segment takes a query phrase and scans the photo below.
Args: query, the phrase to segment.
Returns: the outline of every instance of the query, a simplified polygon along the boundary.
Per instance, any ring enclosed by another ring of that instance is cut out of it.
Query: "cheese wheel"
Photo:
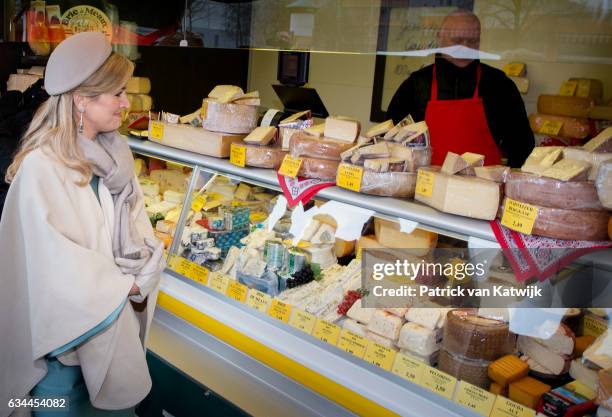
[[[605,210],[570,210],[546,207],[534,205],[538,211],[531,234],[555,239],[570,240],[583,240],[596,241],[607,240],[608,236],[607,231],[607,227],[609,219],[609,213]],[[504,207],[503,204],[499,215],[503,218]],[[527,203],[526,201],[517,200],[518,202]]]
[[[558,122],[562,124],[558,136],[562,137],[584,139],[593,134],[591,122],[587,119],[582,119],[563,116],[558,116],[543,114],[531,114],[529,117],[530,126],[534,132],[541,133],[541,129],[546,122]]]
[[[214,100],[208,99],[204,99],[202,109],[202,127],[207,130],[218,132],[241,134],[248,134],[257,126],[258,110],[257,106],[253,106],[229,103],[220,103]]]
[[[293,157],[305,157],[323,159],[340,161],[340,154],[354,146],[353,143],[349,143],[324,137],[323,138],[319,138],[306,134],[303,132],[297,132],[292,135],[290,140],[289,149],[290,152]]]
[[[380,173],[364,170],[361,182],[360,192],[366,194],[402,198],[411,198],[414,196],[417,174],[413,172],[388,172]]]
[[[612,161],[607,161],[601,165],[598,174],[595,184],[597,192],[599,199],[604,207],[608,209],[612,210]]]
[[[282,163],[283,159],[287,152],[278,147],[251,145],[240,143],[242,144],[234,144],[234,147],[246,148],[246,152],[245,165],[255,167],[261,168],[278,169]]]
[[[515,341],[515,337],[509,330],[508,324],[500,321],[484,318],[464,310],[452,310],[447,313],[447,321],[444,329],[443,344],[443,349],[452,354],[462,356],[469,359],[475,359],[491,361],[512,352]],[[487,371],[485,366],[485,375]]]
[[[544,114],[582,118],[589,118],[590,110],[594,103],[592,99],[568,96],[550,95],[540,95],[538,99],[537,111]]]
[[[555,208],[571,210],[601,210],[602,206],[598,197],[596,188],[594,183],[589,181],[562,181],[533,174],[516,171],[512,171],[508,176],[505,185],[505,196],[517,200],[530,204]]]
[[[490,363],[489,361],[474,360],[453,354],[443,349],[439,351],[438,364],[438,368],[442,371],[454,376],[462,380],[477,386],[486,390],[489,386],[491,382],[488,376],[488,367]]]
[[[302,162],[297,175],[300,177],[328,180],[335,180],[339,162],[340,161],[335,160],[301,157]]]

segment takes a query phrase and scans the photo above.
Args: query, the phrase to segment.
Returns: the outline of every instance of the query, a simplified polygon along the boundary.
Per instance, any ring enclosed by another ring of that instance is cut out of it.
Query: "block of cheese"
[[[139,178],[139,182],[143,195],[153,197],[158,196],[160,193],[160,187],[158,183],[157,182],[147,178]]]
[[[213,88],[208,95],[208,97],[214,99],[220,103],[228,103],[244,95],[244,91],[240,87],[232,85],[218,85]]]
[[[126,93],[133,94],[149,94],[151,90],[151,82],[149,78],[145,77],[131,77],[126,84]]]
[[[366,337],[371,340],[385,347],[391,348],[395,349],[395,341],[370,331],[366,331]]]
[[[412,198],[414,195],[417,175],[413,172],[388,172],[378,173],[364,169],[360,186],[360,193],[382,196],[401,198]]]
[[[398,123],[384,135],[384,139],[387,140],[392,140],[396,134],[400,131],[401,128],[409,124],[413,124],[414,122],[413,117],[412,119],[411,115],[408,115]]]
[[[509,389],[509,398],[517,403],[522,404],[533,409],[535,409],[539,401],[543,394],[551,390],[551,386],[543,383],[532,377],[526,377],[510,384]]]
[[[577,81],[578,85],[575,94],[576,97],[588,98],[592,99],[596,102],[600,102],[603,97],[603,85],[602,81],[597,79],[579,78],[570,78],[569,81]]]
[[[186,192],[188,184],[188,178],[186,175],[179,171],[168,169],[161,169],[157,170],[152,170],[150,173],[150,179],[158,184],[159,188],[159,192],[162,194],[169,189],[181,192]]]
[[[366,337],[366,327],[363,325],[352,319],[346,319],[342,324],[342,328],[352,332],[360,336],[365,337]]]
[[[455,174],[464,169],[470,166],[468,161],[460,156],[460,155],[452,152],[448,152],[446,156],[443,164],[440,170],[440,172],[450,175]]]
[[[481,167],[485,164],[484,163],[485,156],[483,155],[470,152],[466,152],[461,155],[461,158],[466,161],[467,161],[469,167]]]
[[[585,144],[583,147],[586,151],[600,153],[608,153],[612,152],[612,127],[608,127],[602,131],[595,137]]]
[[[417,308],[413,307],[408,310],[405,315],[406,320],[432,330],[437,328],[437,323],[439,322],[441,311],[437,308]]]
[[[569,373],[572,378],[579,381],[587,386],[593,390],[596,390],[598,381],[597,371],[589,368],[579,359],[576,359],[571,362]]]
[[[374,308],[365,308],[361,307],[361,302],[357,300],[351,307],[348,311],[347,314],[348,317],[356,321],[365,325],[369,324],[376,309]]]
[[[555,239],[572,240],[589,240],[594,241],[607,240],[607,227],[609,213],[605,210],[571,210],[555,208],[550,208],[533,204],[538,210],[531,234]],[[503,217],[504,207],[500,211],[500,217]],[[516,200],[525,203],[524,201]]]
[[[238,186],[234,194],[234,198],[237,200],[247,200],[251,192],[251,187],[245,183],[241,182]]]
[[[277,133],[277,128],[270,126],[260,126],[256,128],[244,138],[244,142],[251,144],[266,145],[272,141],[276,137]]]
[[[210,131],[237,134],[248,134],[257,126],[258,110],[256,106],[231,103],[224,103],[208,98],[203,100],[202,108],[201,112],[203,128]]]
[[[401,232],[399,223],[376,217],[374,219],[376,239],[383,245],[390,248],[405,249],[410,249],[410,253],[416,256],[426,256],[437,244],[438,234],[417,228],[412,233]]]
[[[347,241],[342,239],[336,238],[335,240],[334,249],[336,257],[340,258],[341,257],[347,256],[353,253],[355,249],[355,245],[356,241]]]
[[[429,329],[412,322],[407,322],[402,327],[399,336],[398,346],[411,352],[424,356],[430,355],[439,349],[439,332],[435,330]]]
[[[611,104],[606,106],[595,106],[590,109],[589,116],[590,119],[612,121],[612,108]]]
[[[454,376],[460,379],[484,389],[488,389],[490,382],[487,371],[490,361],[475,360],[463,357],[460,355],[456,355],[445,350],[441,349],[439,353],[438,364],[438,368],[442,371]]]
[[[353,164],[363,165],[364,160],[368,159],[389,158],[390,154],[390,151],[387,143],[382,141],[376,144],[363,146],[357,148],[353,150],[351,155],[350,160]],[[348,155],[344,154],[342,156],[346,157]]]
[[[336,177],[339,161],[334,160],[313,158],[301,157],[302,162],[297,175],[300,177],[311,178],[325,180],[334,180]]]
[[[542,176],[560,180],[562,181],[581,180],[586,180],[588,177],[588,172],[592,165],[588,162],[568,159],[564,159],[557,162],[542,172]]]
[[[321,137],[325,134],[324,133],[325,124],[323,123],[321,124],[314,125],[305,129],[303,129],[303,132],[309,135],[317,137]]]
[[[562,147],[552,146],[550,147],[535,147],[521,168],[521,171],[537,174],[541,174],[546,169],[550,167],[555,163],[562,158]]]
[[[501,183],[505,183],[507,177],[510,172],[510,168],[506,166],[500,165],[492,165],[490,166],[474,167],[474,172],[476,177]]]
[[[491,361],[496,359],[513,351],[515,342],[515,337],[510,333],[508,324],[500,321],[479,317],[472,313],[464,310],[452,310],[447,313],[446,325],[444,327],[443,347],[450,353],[472,359]]]
[[[394,125],[393,120],[388,120],[386,121],[378,124],[374,126],[367,130],[366,134],[365,132],[365,137],[369,138],[377,136],[383,135],[393,128]]]
[[[367,326],[367,330],[389,339],[396,340],[399,336],[400,331],[404,322],[402,318],[396,316],[383,310],[375,310]]]
[[[585,161],[591,163],[591,167],[588,179],[592,181],[596,180],[599,169],[602,164],[607,161],[612,161],[612,153],[595,153],[587,151],[581,147],[565,147],[563,150],[563,156],[565,159],[569,159]]]
[[[530,83],[529,84],[529,79],[525,77],[516,77],[510,76],[509,78],[513,81],[520,93],[525,94],[528,92]]]
[[[554,115],[565,116],[580,118],[589,118],[590,109],[594,104],[592,99],[571,96],[549,95],[540,95],[538,99],[537,109],[538,113]]]
[[[499,395],[507,397],[508,389],[495,382],[491,383],[491,384],[488,391],[496,395]]]
[[[301,132],[297,132],[290,138],[289,151],[293,157],[305,157],[331,160],[338,161],[341,159],[341,154],[351,148],[353,144],[345,142],[328,138],[329,137],[319,138]]]
[[[439,210],[448,213],[486,220],[491,220],[495,218],[498,211],[500,198],[500,185],[494,182],[478,178],[444,174],[432,167],[428,168],[423,167],[418,169],[430,174],[433,178],[433,183],[431,187],[431,195],[416,193],[415,199]]]
[[[308,255],[311,263],[315,264],[319,264],[320,268],[324,269],[337,263],[337,259],[335,258],[333,248],[334,250],[333,244],[324,244],[320,245],[314,245],[303,249]]]
[[[245,160],[245,165],[248,166],[262,168],[278,169],[280,166],[285,156],[288,152],[283,150],[277,146],[267,146],[251,145],[240,143],[235,143],[234,146],[246,149]]]
[[[583,358],[601,368],[607,369],[608,368],[612,368],[612,356],[609,348],[611,340],[612,334],[609,329],[608,329],[597,338],[585,351],[583,355]]]
[[[566,373],[569,369],[571,360],[571,356],[558,354],[553,351],[539,342],[538,339],[522,335],[518,337],[517,346],[520,352],[528,356],[532,360],[543,367],[547,371],[546,374],[555,375],[560,375]]]
[[[180,204],[184,201],[185,195],[185,193],[172,190],[166,190],[163,194],[163,201],[172,202],[170,203]]]
[[[403,160],[398,158],[379,158],[375,159],[365,159],[363,166],[365,170],[367,170],[378,173],[393,172],[404,172],[406,163],[407,162]]]
[[[538,133],[547,134],[540,131],[546,122],[561,123],[561,127],[558,136],[568,138],[585,139],[593,133],[591,124],[588,119],[575,118],[564,116],[556,116],[536,113],[536,114],[529,114],[529,120],[531,128],[534,132]]]
[[[579,357],[583,355],[584,351],[595,341],[595,337],[591,335],[585,335],[577,337],[576,336],[575,343],[574,356]]]
[[[163,123],[163,127],[161,136],[153,137],[151,130],[154,123],[149,123],[149,140],[168,146],[210,156],[225,158],[229,157],[231,144],[239,142],[243,139],[244,135],[213,132],[205,129],[183,124],[175,124]]]
[[[489,365],[488,370],[488,376],[502,387],[506,386],[510,383],[523,378],[527,376],[529,369],[528,364],[514,355],[507,355],[496,360]]]
[[[325,121],[324,136],[344,142],[349,143],[353,143],[357,138],[360,132],[360,124],[358,121],[347,118],[329,116]]]
[[[418,148],[405,146],[401,144],[389,143],[388,148],[390,157],[394,158],[398,158],[406,161],[406,172],[416,172],[417,169],[424,166],[429,166],[431,163],[431,148]]]
[[[418,144],[421,146],[429,146],[430,142],[429,134],[429,130],[425,120],[417,123],[408,124],[400,128],[398,132],[393,138],[393,142],[398,142],[404,145],[413,144],[411,145]]]

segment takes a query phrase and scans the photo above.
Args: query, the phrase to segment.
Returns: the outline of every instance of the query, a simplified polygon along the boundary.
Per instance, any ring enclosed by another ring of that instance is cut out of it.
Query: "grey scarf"
[[[135,227],[130,217],[130,212],[137,200],[138,185],[133,170],[133,158],[126,140],[116,132],[98,134],[95,140],[91,140],[81,135],[78,138],[78,143],[83,154],[92,164],[93,173],[101,178],[104,184],[109,190],[112,196],[114,204],[114,217],[112,249],[115,258],[124,258],[140,261],[141,268],[151,257],[152,250],[144,243],[144,238]]]

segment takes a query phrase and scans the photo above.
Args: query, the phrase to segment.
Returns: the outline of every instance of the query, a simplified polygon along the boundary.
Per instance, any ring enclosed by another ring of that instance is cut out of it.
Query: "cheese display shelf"
[[[335,187],[325,188],[305,210],[339,204],[333,217],[322,210],[306,220],[296,238],[293,226],[301,221],[299,211],[285,212],[275,170],[236,167],[228,161],[166,147],[158,143],[129,139],[150,217],[159,238],[166,242],[169,265],[163,275],[149,349],[252,415],[339,416],[534,416],[538,401],[555,386],[564,385],[575,339],[573,332],[563,323],[550,345],[525,335],[517,338],[524,360],[515,356],[517,341],[506,319],[435,305],[430,308],[362,308],[357,301],[362,295],[360,252],[365,248],[421,248],[425,257],[438,245],[473,248],[498,248],[488,222],[441,213],[418,203],[398,199],[366,196]],[[602,315],[588,312],[581,321],[580,333],[599,335],[608,327]],[[342,214],[356,223],[347,241],[339,238]],[[555,382],[533,378],[533,369],[544,370],[539,374],[556,373]]]

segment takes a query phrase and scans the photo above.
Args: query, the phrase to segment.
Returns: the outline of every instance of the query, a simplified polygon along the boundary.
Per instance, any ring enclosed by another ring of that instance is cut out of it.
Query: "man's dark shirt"
[[[438,56],[436,62],[438,93],[438,99],[444,100],[455,99],[464,99],[473,97],[476,80],[477,66],[481,64],[481,75],[479,95],[482,99],[487,122],[492,136],[511,167],[520,167],[531,152],[534,146],[534,139],[520,94],[514,83],[502,71],[482,63],[476,60],[463,69]],[[426,107],[431,95],[432,73],[433,64],[412,73],[400,86],[391,100],[386,115],[396,123],[409,114],[418,122],[424,120]]]

